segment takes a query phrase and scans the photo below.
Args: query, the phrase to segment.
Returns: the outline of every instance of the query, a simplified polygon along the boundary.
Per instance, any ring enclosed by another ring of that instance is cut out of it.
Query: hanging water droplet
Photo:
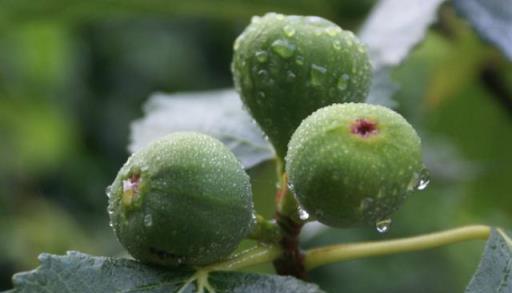
[[[148,214],[144,216],[144,225],[147,227],[151,227],[153,222],[152,223],[152,218],[151,214]]]
[[[281,57],[286,59],[291,57],[294,53],[296,49],[295,45],[289,41],[284,39],[278,39],[273,42],[271,46],[273,51],[279,55]]]
[[[327,70],[326,68],[315,64],[312,64],[311,69],[311,82],[312,84],[317,86],[322,85],[322,82],[325,77]]]
[[[283,27],[283,30],[286,36],[291,37],[295,34],[295,30],[292,26],[288,25],[287,25]]]
[[[300,207],[298,211],[299,212],[299,216],[300,220],[304,221],[308,220],[310,216],[308,212],[301,207]]]
[[[379,233],[384,233],[389,231],[391,223],[392,223],[391,219],[386,219],[378,221],[377,220],[376,227],[376,228]]]
[[[342,75],[338,80],[337,86],[339,90],[343,91],[347,88],[348,84],[348,80],[350,79],[350,76],[346,74],[342,74]]]
[[[430,173],[428,169],[425,168],[421,170],[421,171],[418,178],[418,182],[416,188],[418,190],[422,190],[426,189],[430,182]]]
[[[255,54],[255,56],[258,62],[263,63],[267,62],[268,58],[268,53],[265,51],[257,51]]]

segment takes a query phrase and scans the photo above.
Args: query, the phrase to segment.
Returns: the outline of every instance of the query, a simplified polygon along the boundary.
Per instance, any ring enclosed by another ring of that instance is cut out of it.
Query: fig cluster
[[[310,16],[288,16],[269,12],[262,17],[255,17],[235,42],[232,69],[235,85],[246,108],[268,137],[275,149],[278,161],[284,161],[291,189],[301,207],[315,219],[325,224],[336,227],[349,227],[382,222],[400,207],[411,191],[424,184],[420,138],[412,126],[399,114],[387,108],[364,103],[371,84],[372,71],[366,48],[354,34],[323,18]],[[200,266],[220,261],[230,255],[254,228],[254,211],[249,177],[233,153],[215,138],[194,132],[178,132],[159,139],[131,156],[120,170],[109,190],[109,212],[112,226],[119,240],[132,256],[144,262],[167,266]]]
[[[362,102],[368,94],[372,73],[366,49],[353,33],[342,29],[334,23],[316,16],[289,16],[273,13],[269,13],[261,17],[253,17],[252,21],[235,42],[232,68],[235,86],[252,116],[268,137],[280,158],[284,158],[290,138],[303,119],[319,108],[335,103]]]

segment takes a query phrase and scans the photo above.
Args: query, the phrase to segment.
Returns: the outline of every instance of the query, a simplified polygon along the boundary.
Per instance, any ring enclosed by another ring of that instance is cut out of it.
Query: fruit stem
[[[296,223],[302,225],[305,223],[300,219],[299,210],[299,204],[288,187],[288,178],[286,173],[282,173],[280,177],[279,185],[280,187],[276,194],[276,200],[277,214],[282,217],[284,216]]]
[[[473,225],[412,237],[392,240],[368,242],[348,244],[340,244],[312,249],[306,252],[304,264],[307,271],[314,269],[320,266],[345,261],[374,256],[379,256],[391,254],[429,249],[465,241],[478,239],[485,240],[489,237],[491,230],[490,226],[478,225]]]
[[[268,220],[264,218],[264,217],[260,215],[256,215],[256,223],[252,232],[248,237],[250,239],[266,243],[276,243],[280,240],[281,234],[280,228],[275,221]]]
[[[279,243],[283,252],[281,256],[274,261],[274,266],[278,274],[283,275],[290,275],[302,279],[306,279],[306,271],[304,267],[304,255],[299,246],[299,235],[305,222],[300,219],[299,204],[288,187],[288,181],[287,174],[283,173],[280,177],[280,187],[276,195],[276,204],[277,208],[276,215],[276,222],[280,229],[280,238]]]
[[[282,254],[281,248],[277,245],[260,244],[236,254],[229,258],[219,263],[213,264],[199,269],[205,271],[234,271],[259,264],[271,262]]]

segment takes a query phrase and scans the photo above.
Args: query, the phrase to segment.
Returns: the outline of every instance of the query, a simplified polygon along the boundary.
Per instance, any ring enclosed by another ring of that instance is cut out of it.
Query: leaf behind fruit
[[[201,92],[167,94],[159,93],[153,94],[146,103],[144,107],[145,116],[131,124],[131,141],[129,148],[130,152],[135,152],[154,140],[173,132],[180,131],[195,131],[211,135],[224,143],[238,158],[246,169],[250,168],[274,157],[274,151],[248,113],[242,109],[242,103],[234,89],[226,89]]]
[[[454,3],[458,11],[467,18],[480,36],[484,39],[495,45],[512,61],[512,1],[508,0],[455,0]]]

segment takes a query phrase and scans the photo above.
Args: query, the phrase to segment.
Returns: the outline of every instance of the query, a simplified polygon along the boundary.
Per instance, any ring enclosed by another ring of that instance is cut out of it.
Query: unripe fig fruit
[[[414,129],[401,115],[385,107],[361,103],[349,103],[332,105],[318,110],[304,120],[293,135],[289,145],[286,161],[286,168],[292,189],[303,208],[316,219],[325,224],[337,227],[349,227],[367,223],[376,223],[386,219],[400,206],[410,191],[416,188],[425,178],[421,177],[424,172],[421,155],[421,141]]]
[[[365,48],[352,32],[342,30],[339,26],[323,18],[312,16],[286,16],[274,13],[269,13],[262,17],[253,17],[252,22],[238,38],[235,42],[232,69],[235,85],[246,107],[268,137],[280,158],[284,158],[289,139],[302,120],[317,109],[334,103],[357,102],[363,101],[368,93],[372,75],[369,59]]]
[[[188,265],[192,266],[208,264],[223,259],[235,250],[240,242],[250,232],[253,222],[253,208],[251,186],[248,176],[235,156],[219,141],[206,135],[190,132],[181,132],[171,134],[152,143],[132,155],[120,170],[109,190],[109,212],[112,226],[119,240],[132,256],[144,262],[167,266]]]

